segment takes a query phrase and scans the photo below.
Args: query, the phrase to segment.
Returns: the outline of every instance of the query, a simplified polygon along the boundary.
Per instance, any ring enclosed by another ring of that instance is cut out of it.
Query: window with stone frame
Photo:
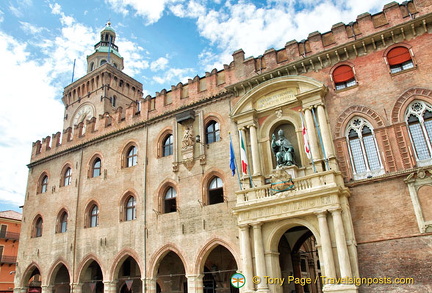
[[[101,159],[98,157],[97,157],[93,160],[92,164],[91,173],[91,177],[93,178],[97,177],[101,175],[102,168],[101,163]]]
[[[43,220],[41,216],[39,214],[34,221],[33,233],[33,237],[38,238],[36,237],[41,237],[43,232]]]
[[[67,166],[62,175],[61,186],[67,186],[71,185],[72,181],[72,169],[68,166]]]
[[[414,68],[414,63],[412,59],[412,57],[408,48],[402,46],[398,46],[390,50],[387,54],[387,59],[390,69],[390,73],[394,74],[409,69]]]
[[[46,193],[48,189],[48,175],[45,173],[43,173],[40,178],[39,181],[38,193]]]
[[[354,179],[363,179],[383,174],[384,170],[379,153],[372,125],[368,121],[361,117],[354,117],[348,124],[346,131],[346,136],[352,168],[353,169]]]
[[[57,231],[55,232],[59,233],[63,233],[67,232],[68,213],[64,210],[62,210],[59,214],[58,220]]]
[[[177,210],[177,194],[176,190],[172,187],[169,187],[165,193],[163,199],[163,213],[167,213],[176,212]]]
[[[207,199],[208,205],[210,205],[224,202],[223,183],[221,179],[221,178],[214,176],[211,180],[208,187],[208,201]]]
[[[167,137],[163,140],[162,151],[162,156],[164,157],[169,156],[173,154],[173,136],[174,135],[170,134],[166,136]]]
[[[409,105],[406,110],[405,117],[412,145],[415,151],[415,155],[418,166],[424,166],[432,164],[432,105],[423,101],[417,100]]]
[[[125,201],[124,208],[125,213],[124,214],[124,220],[127,221],[131,221],[135,219],[136,219],[136,201],[134,196],[129,196],[127,200]]]
[[[89,211],[89,227],[97,227],[99,224],[99,209],[97,204],[93,204],[90,210]]]
[[[348,65],[340,65],[333,71],[332,76],[335,87],[336,90],[340,90],[343,89],[357,85],[357,82],[355,77],[354,72],[352,67]]]
[[[212,120],[206,124],[206,143],[209,144],[216,142],[220,140],[220,127],[218,122],[214,120]]]
[[[126,156],[126,167],[131,167],[137,165],[138,157],[138,153],[137,155],[138,148],[135,146],[130,146],[128,149]]]

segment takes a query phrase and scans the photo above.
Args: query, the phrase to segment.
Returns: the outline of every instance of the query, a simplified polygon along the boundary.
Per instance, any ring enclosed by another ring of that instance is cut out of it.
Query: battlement
[[[333,66],[339,62],[365,55],[395,43],[411,39],[418,35],[428,32],[428,25],[432,20],[432,0],[412,0],[400,4],[392,2],[384,6],[383,11],[373,15],[366,13],[359,15],[355,21],[348,24],[338,23],[332,26],[331,31],[325,33],[315,32],[310,33],[308,38],[299,42],[295,40],[287,42],[283,49],[267,49],[262,56],[245,58],[245,52],[241,49],[234,52],[232,62],[221,70],[214,69],[201,77],[197,76],[184,84],[180,82],[169,90],[163,89],[153,97],[149,95],[142,99],[142,85],[134,79],[106,64],[66,87],[62,99],[66,107],[78,105],[93,94],[102,96],[105,88],[123,88],[120,93],[128,97],[131,102],[126,106],[113,109],[112,113],[107,113],[65,129],[62,134],[59,132],[34,143],[31,161],[33,162],[61,151],[66,150],[109,134],[119,132],[123,129],[141,125],[156,118],[203,101],[228,94],[240,95],[267,79],[282,75],[296,75],[314,72]]]

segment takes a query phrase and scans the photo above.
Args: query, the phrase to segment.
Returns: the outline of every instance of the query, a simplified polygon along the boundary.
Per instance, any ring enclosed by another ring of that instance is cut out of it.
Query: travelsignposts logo
[[[231,276],[231,285],[235,288],[240,288],[244,286],[246,281],[245,276],[239,273],[236,273]]]

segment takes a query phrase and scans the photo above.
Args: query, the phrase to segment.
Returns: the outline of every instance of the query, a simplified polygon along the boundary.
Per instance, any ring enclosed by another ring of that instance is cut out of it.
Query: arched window
[[[224,202],[223,185],[223,184],[222,180],[218,177],[213,177],[209,184],[208,189],[208,203],[209,205]]]
[[[43,220],[41,216],[38,216],[35,221],[34,224],[34,237],[40,237],[42,236],[43,228]]]
[[[137,152],[137,147],[135,146],[131,146],[128,150],[126,158],[126,167],[131,167],[137,165],[137,157],[138,159]]]
[[[219,141],[220,139],[220,130],[219,123],[213,120],[209,122],[206,127],[206,143],[208,144]]]
[[[335,89],[338,90],[354,86],[357,84],[352,67],[348,65],[341,65],[336,68],[333,72],[333,80],[335,84]]]
[[[67,227],[68,215],[66,211],[62,211],[59,216],[58,221],[57,233],[65,233],[67,231]]]
[[[39,184],[39,193],[43,193],[47,192],[48,188],[48,176],[45,174],[44,173],[41,177]]]
[[[95,203],[90,210],[89,219],[89,227],[97,227],[99,224],[99,210],[97,205]]]
[[[63,186],[69,186],[71,184],[72,176],[72,169],[69,167],[67,167],[63,174]]]
[[[173,187],[169,187],[164,196],[164,204],[163,202],[164,208],[164,213],[168,213],[175,212],[177,211],[176,196],[177,195],[176,191]]]
[[[100,66],[101,66],[106,63],[107,63],[107,60],[104,59],[100,61]]]
[[[169,134],[165,139],[163,142],[162,156],[168,156],[173,154],[173,135],[171,134]]]
[[[130,221],[136,219],[136,201],[134,197],[132,196],[131,195],[125,203],[125,208],[124,206],[125,212],[125,221]]]
[[[410,137],[415,150],[417,162],[419,166],[427,165],[431,163],[432,155],[432,105],[429,104],[422,101],[415,101],[409,105],[406,111],[406,122],[408,126]]]
[[[94,62],[91,62],[90,67],[90,71],[93,71],[94,69]]]
[[[93,162],[92,166],[91,175],[93,178],[101,175],[101,160],[98,156]]]
[[[347,128],[346,135],[349,147],[351,161],[353,168],[355,179],[360,179],[382,174],[384,170],[383,169],[374,135],[372,126],[367,121],[360,117],[356,117],[351,120]]]
[[[411,55],[409,51],[406,47],[399,46],[390,50],[387,54],[387,60],[390,67],[390,72],[393,73],[397,73],[401,71],[409,69],[414,67],[414,63],[413,63]]]

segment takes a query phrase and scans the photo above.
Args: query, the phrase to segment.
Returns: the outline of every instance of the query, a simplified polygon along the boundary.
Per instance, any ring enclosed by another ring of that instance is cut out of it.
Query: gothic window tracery
[[[352,164],[354,176],[355,179],[361,179],[378,175],[384,172],[372,126],[368,121],[360,117],[354,117],[347,126],[346,137],[349,148],[350,159]]]
[[[415,151],[416,159],[419,166],[423,166],[432,163],[432,105],[422,101],[413,101],[408,107],[406,111],[405,117],[409,132],[412,144]]]

